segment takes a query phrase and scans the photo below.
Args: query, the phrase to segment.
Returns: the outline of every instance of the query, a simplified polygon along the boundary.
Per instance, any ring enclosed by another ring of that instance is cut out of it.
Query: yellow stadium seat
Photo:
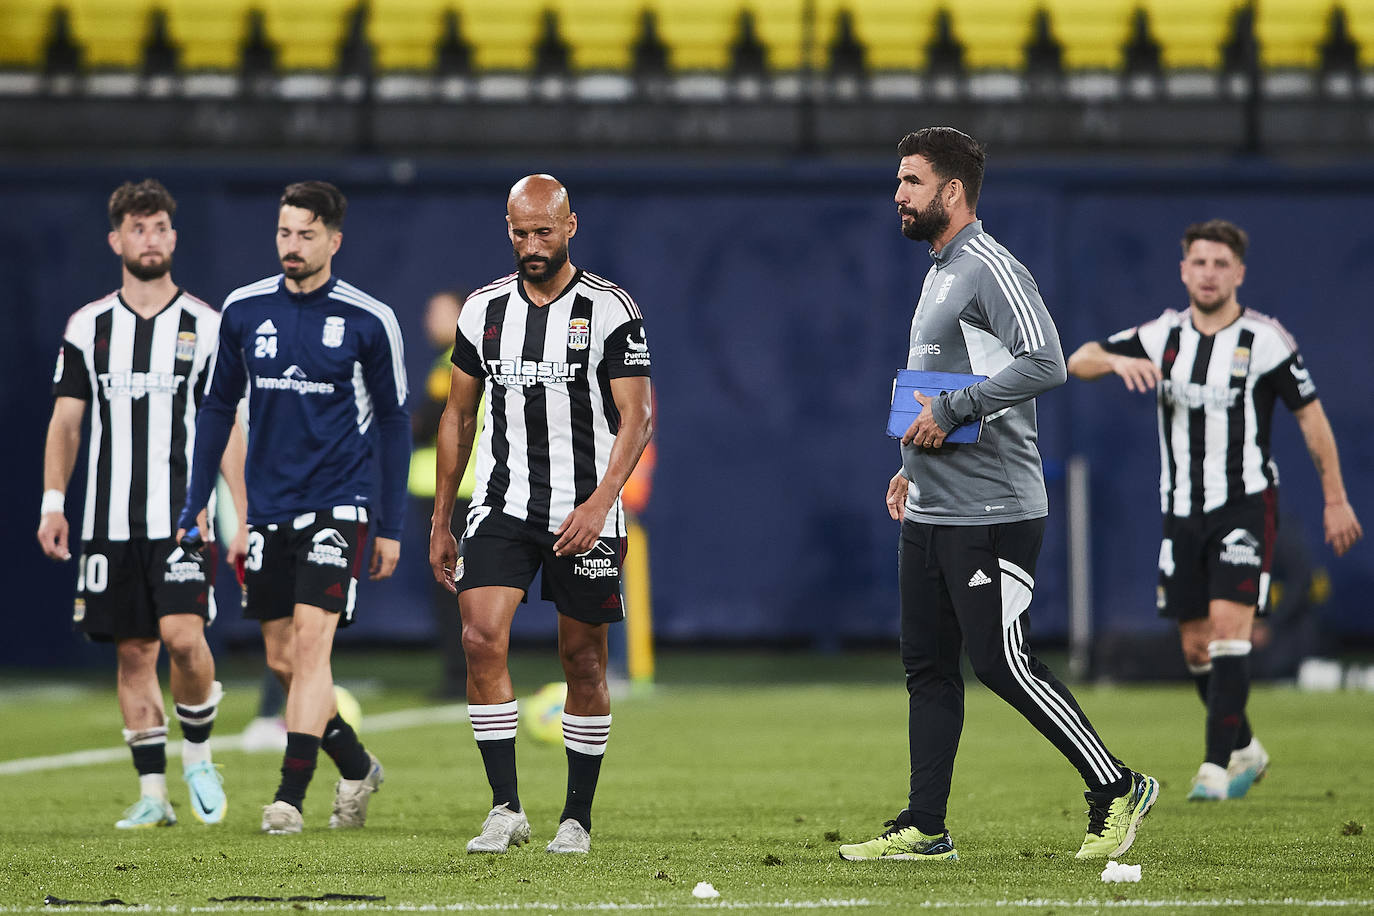
[[[1365,67],[1374,66],[1374,0],[1343,0],[1342,4],[1346,12],[1351,34],[1360,47],[1360,64]]]
[[[1221,62],[1221,49],[1228,36],[1234,11],[1243,4],[1238,0],[1141,0],[1140,4],[1149,14],[1152,31],[1161,46],[1161,63],[1165,68],[1182,69],[1200,68],[1217,69]]]
[[[1256,31],[1260,44],[1261,66],[1279,68],[1312,67],[1318,63],[1318,48],[1326,32],[1328,7],[1324,8],[1313,0],[1267,0],[1258,7],[1256,19]]]
[[[373,0],[369,28],[369,36],[376,46],[378,67],[387,71],[428,71],[434,66],[436,49],[442,34],[441,30],[447,10],[460,10],[462,4],[454,0]],[[467,19],[460,14],[460,27],[466,39],[471,40]]]
[[[1029,37],[1033,6],[1026,0],[961,0],[948,6],[955,36],[965,45],[964,61],[969,69],[1019,70],[1024,66],[1025,54],[1024,47]]]
[[[1042,0],[1039,4],[1050,13],[1054,36],[1064,45],[1064,65],[1066,70],[1114,70],[1122,67],[1124,46],[1128,40],[1132,14],[1139,0]]]
[[[161,0],[159,5],[168,12],[168,24],[173,40],[181,49],[181,66],[185,71],[238,69],[250,8],[263,6],[265,0]]]
[[[658,13],[660,34],[670,49],[670,61],[674,70],[708,70],[725,71],[729,65],[729,45],[736,33],[740,5],[737,0],[704,0],[692,3],[678,3],[666,0],[648,5]]]
[[[537,37],[543,8],[535,3],[514,3],[509,0],[463,0],[460,6],[464,36],[473,44],[475,69],[486,71],[525,71],[531,66],[533,45]]]
[[[631,48],[638,34],[640,13],[645,5],[642,0],[548,0],[542,9],[550,9],[558,13],[560,34],[569,43],[571,50],[571,66],[576,71],[627,71],[631,64]]]
[[[84,49],[84,62],[88,68],[135,70],[141,65],[143,43],[147,34],[150,13],[155,4],[152,0],[64,0],[63,4],[70,10],[74,38]]]
[[[51,4],[45,0],[8,0],[0,5],[0,67],[37,68],[42,66],[44,50],[52,21]]]
[[[935,7],[927,4],[916,5],[906,0],[820,0],[816,4],[818,12],[818,46],[823,56],[834,37],[837,14],[840,9],[848,9],[852,14],[856,36],[865,47],[867,67],[875,71],[913,71],[925,67],[925,49],[932,36],[935,17]],[[824,66],[828,61],[822,56],[816,66]]]
[[[255,5],[264,10],[268,37],[278,47],[278,65],[282,70],[331,71],[337,68],[339,47],[347,33],[348,14],[357,4],[357,0],[260,0]]]

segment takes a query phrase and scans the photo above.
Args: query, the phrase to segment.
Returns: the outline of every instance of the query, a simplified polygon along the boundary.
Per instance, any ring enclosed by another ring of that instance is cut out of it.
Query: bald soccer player
[[[630,295],[612,282],[572,265],[568,247],[579,226],[565,187],[549,175],[531,175],[517,182],[509,193],[506,221],[517,269],[471,294],[457,323],[450,393],[438,432],[436,495],[429,555],[436,580],[456,594],[462,621],[470,719],[492,791],[492,806],[479,834],[466,845],[469,853],[503,853],[528,841],[532,832],[518,795],[515,751],[518,711],[507,663],[511,622],[536,572],[542,568],[542,596],[558,610],[559,652],[568,687],[562,722],[568,765],[566,802],[549,853],[585,853],[590,850],[591,807],[612,720],[606,678],[608,624],[623,620],[619,583],[627,524],[619,494],[651,436],[650,356],[640,310]],[[476,483],[460,545],[450,531],[454,494],[475,442],[477,405],[485,389],[487,416],[477,446]]]

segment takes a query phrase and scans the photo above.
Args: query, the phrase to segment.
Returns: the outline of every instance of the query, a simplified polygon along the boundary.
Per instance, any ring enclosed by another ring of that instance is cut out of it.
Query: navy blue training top
[[[371,506],[376,492],[376,529],[378,536],[400,539],[410,451],[410,429],[402,336],[391,308],[337,277],[307,294],[288,292],[281,274],[235,290],[226,299],[222,310],[218,352],[198,420],[187,501],[178,525],[188,529],[208,499],[240,400],[248,394],[250,430],[246,468],[249,522],[254,525],[284,522],[304,513],[342,506]],[[372,439],[376,439],[381,459],[381,486],[374,486]]]

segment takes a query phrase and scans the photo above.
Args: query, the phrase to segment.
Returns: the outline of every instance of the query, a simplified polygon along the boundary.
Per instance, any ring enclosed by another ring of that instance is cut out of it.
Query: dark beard
[[[515,255],[518,272],[523,280],[537,283],[546,281],[556,275],[569,260],[569,246],[565,243],[546,260],[538,256],[532,256],[522,259],[517,252]]]
[[[172,256],[167,256],[157,263],[145,265],[140,258],[124,258],[124,266],[131,275],[141,281],[150,281],[159,279],[165,276],[170,272],[172,264]]]
[[[950,226],[950,214],[942,207],[938,190],[936,196],[924,210],[916,211],[901,207],[900,213],[912,217],[911,223],[903,222],[901,228],[903,235],[909,239],[916,241],[924,241],[932,243]]]
[[[292,263],[282,262],[283,274],[288,278],[298,282],[308,278],[316,274],[321,270],[323,265],[311,268],[309,264],[304,262]]]
[[[1203,304],[1194,299],[1191,302],[1192,307],[1203,314],[1210,315],[1220,310],[1221,307],[1226,304],[1227,300],[1219,299],[1209,304]]]

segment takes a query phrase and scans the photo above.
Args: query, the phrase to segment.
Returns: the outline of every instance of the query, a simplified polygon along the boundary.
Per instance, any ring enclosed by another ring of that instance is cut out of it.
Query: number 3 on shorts
[[[467,515],[466,522],[466,527],[463,534],[463,540],[472,537],[480,523],[491,513],[491,507],[487,506],[477,506],[470,509]]]

